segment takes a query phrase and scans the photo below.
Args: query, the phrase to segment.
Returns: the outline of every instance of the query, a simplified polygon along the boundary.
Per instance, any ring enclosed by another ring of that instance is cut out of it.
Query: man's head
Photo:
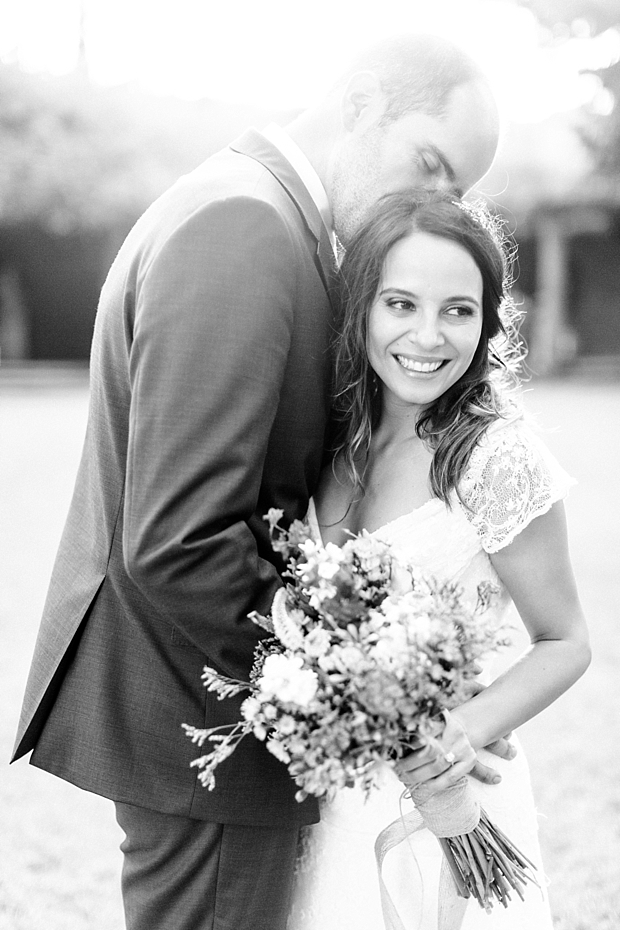
[[[360,56],[333,90],[338,102],[339,124],[331,140],[332,144],[320,171],[331,203],[336,232],[345,246],[369,209],[384,194],[414,187],[452,188],[465,193],[489,170],[496,150],[499,130],[497,109],[487,81],[475,62],[457,46],[436,36],[414,35],[381,42]]]

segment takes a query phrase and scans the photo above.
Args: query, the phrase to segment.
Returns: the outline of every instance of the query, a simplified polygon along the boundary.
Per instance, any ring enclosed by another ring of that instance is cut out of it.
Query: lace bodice
[[[533,519],[549,510],[555,502],[565,497],[573,481],[520,416],[508,421],[501,420],[491,426],[473,452],[460,485],[461,498],[453,492],[450,508],[436,498],[382,526],[371,534],[390,544],[402,558],[420,570],[441,579],[457,581],[463,588],[466,599],[475,604],[479,583],[489,580],[500,587],[502,594],[497,604],[498,615],[503,614],[509,600],[488,557],[510,543]],[[313,504],[307,516],[319,540],[320,535]]]

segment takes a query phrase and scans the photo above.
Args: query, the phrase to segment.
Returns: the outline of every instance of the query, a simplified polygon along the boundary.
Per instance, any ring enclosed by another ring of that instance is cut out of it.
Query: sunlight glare
[[[359,0],[277,0],[224,2],[217,0],[64,0],[16,0],[0,11],[0,59],[17,61],[26,69],[58,73],[76,67],[80,11],[84,14],[86,52],[90,77],[101,84],[137,83],[158,94],[194,99],[203,97],[284,109],[308,106],[328,88],[358,50],[378,38],[407,31],[431,32],[447,36],[474,55],[492,82],[502,111],[513,121],[533,122],[559,111],[598,99],[598,106],[606,106],[595,81],[582,79],[579,69],[602,67],[620,58],[620,37],[614,29],[590,39],[584,30],[547,48],[540,45],[540,27],[531,12],[507,0],[386,0],[365,4]]]

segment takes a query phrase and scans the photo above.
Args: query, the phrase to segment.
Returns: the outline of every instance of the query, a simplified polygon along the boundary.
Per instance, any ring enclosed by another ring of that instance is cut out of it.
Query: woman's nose
[[[441,344],[444,340],[439,321],[435,314],[427,313],[417,315],[409,330],[408,337],[411,342],[424,349],[431,349]]]

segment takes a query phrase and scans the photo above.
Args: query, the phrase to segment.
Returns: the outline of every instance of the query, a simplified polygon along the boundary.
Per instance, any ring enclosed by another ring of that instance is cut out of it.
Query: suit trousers
[[[166,814],[116,802],[116,817],[126,836],[121,845],[124,858],[121,880],[127,930],[285,930],[290,903],[300,826],[283,829],[216,823]]]

